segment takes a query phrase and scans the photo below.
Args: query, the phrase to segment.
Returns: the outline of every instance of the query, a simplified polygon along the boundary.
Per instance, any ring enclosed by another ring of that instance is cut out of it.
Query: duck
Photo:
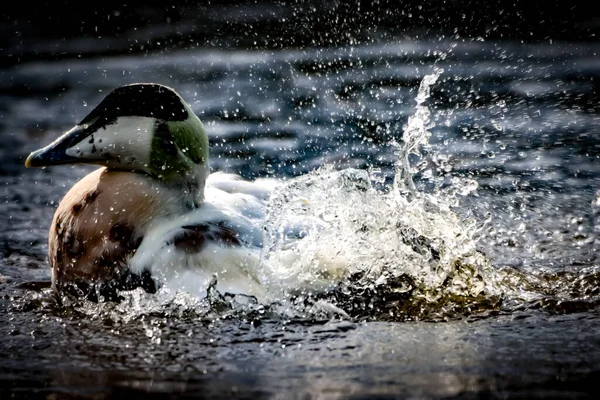
[[[48,256],[53,290],[59,294],[68,293],[94,300],[118,298],[120,292],[140,287],[148,293],[155,293],[159,288],[171,286],[171,290],[188,290],[204,296],[212,286],[221,293],[239,293],[260,298],[264,296],[259,269],[263,227],[267,203],[278,182],[268,177],[247,182],[234,174],[219,172],[209,173],[209,142],[204,125],[185,100],[172,88],[156,83],[134,83],[114,89],[82,120],[47,146],[33,152],[26,158],[25,167],[50,167],[73,164],[90,164],[100,166],[76,183],[59,203],[50,226],[48,241]]]

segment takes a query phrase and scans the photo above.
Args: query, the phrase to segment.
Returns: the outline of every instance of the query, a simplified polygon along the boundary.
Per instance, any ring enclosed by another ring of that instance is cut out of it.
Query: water
[[[3,69],[0,89],[3,222],[1,233],[0,295],[2,396],[44,397],[53,393],[87,396],[179,393],[238,397],[309,396],[326,398],[383,396],[416,397],[591,397],[599,374],[600,346],[598,335],[597,194],[600,175],[597,165],[599,46],[590,43],[526,44],[499,41],[398,41],[394,42],[298,50],[183,50],[172,53],[27,63]],[[205,301],[181,294],[167,301],[135,291],[121,304],[74,301],[58,306],[47,291],[37,291],[30,281],[48,281],[46,233],[57,202],[74,182],[92,169],[83,166],[28,170],[22,167],[26,155],[81,119],[111,88],[136,81],[156,81],[176,88],[204,121],[210,137],[212,169],[239,173],[248,179],[270,175],[287,181],[274,197],[267,226],[267,248],[262,260],[275,286],[284,276],[325,290],[317,295],[301,290],[279,294],[279,300],[263,306],[243,297],[230,298],[215,294]],[[277,234],[277,225],[299,217],[321,227],[303,239],[292,263],[283,252],[300,243]],[[321,264],[324,251],[333,251],[341,258]]]

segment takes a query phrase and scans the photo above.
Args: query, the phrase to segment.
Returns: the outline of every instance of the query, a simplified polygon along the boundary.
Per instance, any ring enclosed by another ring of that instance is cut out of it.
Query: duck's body
[[[260,281],[258,270],[262,245],[263,225],[267,201],[274,186],[274,180],[261,180],[250,183],[241,180],[235,175],[216,173],[208,177],[205,193],[205,199],[201,206],[188,212],[162,219],[147,230],[145,237],[134,257],[130,259],[129,267],[136,275],[149,270],[159,281],[169,283],[169,288],[204,295],[208,286],[216,278],[216,288],[222,293],[241,293],[263,299],[265,289]]]
[[[82,287],[93,281],[120,281],[131,272],[140,276],[145,270],[176,288],[203,293],[213,277],[217,276],[217,289],[224,292],[246,293],[260,297],[262,292],[256,273],[261,244],[261,227],[266,201],[270,194],[271,184],[267,181],[252,184],[237,180],[234,175],[216,173],[209,177],[205,191],[206,200],[197,207],[188,207],[185,191],[162,184],[142,174],[100,168],[77,182],[65,196],[56,211],[49,235],[49,252],[54,284],[61,285],[66,282],[75,283]],[[195,276],[192,282],[182,279],[185,270],[194,271]]]
[[[188,106],[172,89],[157,84],[136,84],[116,89],[78,125],[48,146],[31,154],[26,162],[26,166],[41,166],[73,163],[90,163],[104,166],[83,178],[66,194],[56,211],[49,233],[49,258],[53,273],[53,285],[58,291],[74,285],[84,290],[96,284],[107,284],[119,288],[143,287],[148,291],[155,291],[155,282],[173,282],[173,288],[204,293],[216,275],[218,291],[262,296],[263,292],[256,269],[259,259],[265,206],[274,185],[269,180],[255,183],[242,181],[232,175],[218,173],[208,176],[208,140],[201,123]],[[188,276],[188,271],[194,271],[194,280]]]

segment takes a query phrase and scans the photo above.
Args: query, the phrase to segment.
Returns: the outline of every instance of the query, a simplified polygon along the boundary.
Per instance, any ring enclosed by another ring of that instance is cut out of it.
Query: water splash
[[[463,220],[452,210],[457,194],[477,188],[472,183],[427,194],[417,190],[412,178],[421,168],[411,166],[410,156],[423,156],[422,149],[429,147],[431,113],[426,104],[431,88],[443,71],[439,70],[423,78],[416,99],[416,110],[406,125],[401,146],[396,143],[397,164],[393,188],[387,191],[376,190],[372,183],[378,178],[368,171],[351,169],[335,171],[327,167],[291,181],[273,193],[267,219],[262,258],[263,280],[274,298],[283,299],[293,296],[313,296],[327,299],[350,314],[375,316],[384,312],[393,317],[395,312],[421,313],[433,304],[445,309],[452,298],[453,305],[469,306],[482,301],[496,303],[501,293],[483,277],[482,272],[491,268],[487,259],[477,250],[474,236],[478,229],[476,222]]]
[[[409,161],[409,156],[413,154],[421,158],[422,154],[421,149],[429,147],[429,142],[431,135],[431,113],[425,102],[430,96],[431,88],[444,70],[438,69],[433,74],[427,75],[421,81],[416,99],[417,106],[414,114],[409,117],[407,125],[404,129],[402,141],[403,145],[392,143],[396,148],[395,154],[397,159],[396,163],[394,183],[394,187],[398,194],[402,193],[406,194],[416,191],[412,176],[421,169],[412,167]]]

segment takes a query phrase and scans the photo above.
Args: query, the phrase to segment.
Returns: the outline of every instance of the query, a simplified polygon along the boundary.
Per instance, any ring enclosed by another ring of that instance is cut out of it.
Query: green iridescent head
[[[101,103],[78,124],[49,145],[30,154],[25,163],[26,167],[39,167],[66,164],[85,163],[102,165],[112,169],[141,172],[148,174],[160,180],[167,181],[193,173],[197,166],[206,166],[208,162],[208,139],[202,123],[183,99],[172,88],[152,83],[138,83],[117,88],[104,98]]]

